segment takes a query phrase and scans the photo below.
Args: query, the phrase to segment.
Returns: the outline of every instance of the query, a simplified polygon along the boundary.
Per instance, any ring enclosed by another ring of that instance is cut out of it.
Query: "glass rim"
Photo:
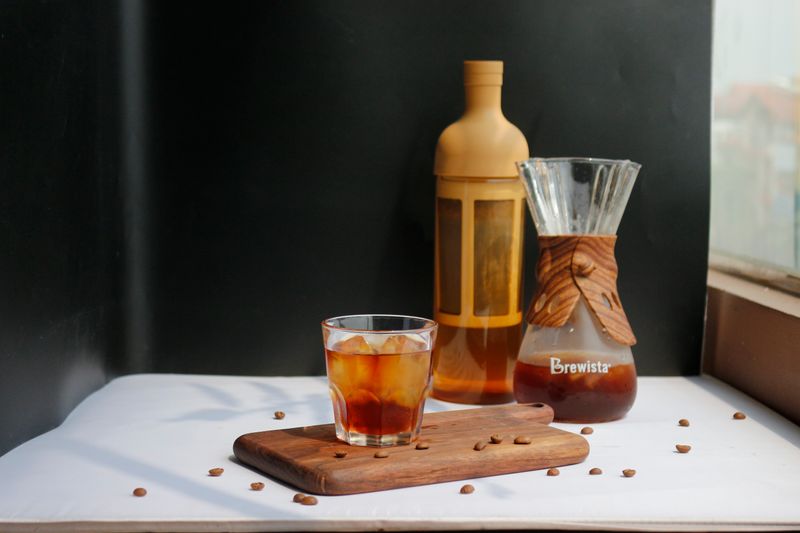
[[[600,164],[625,165],[626,164],[640,168],[642,165],[628,159],[616,159],[585,157],[564,157],[542,158],[535,157],[516,162],[516,166],[523,166],[538,163],[559,163],[568,162],[577,163]]]
[[[407,333],[422,333],[429,332],[438,328],[438,323],[431,319],[409,315],[383,314],[352,314],[350,315],[344,315],[327,318],[321,321],[321,326],[326,329],[344,332],[364,333],[380,335]],[[419,328],[400,329],[390,330],[381,329],[377,330],[371,329],[347,328],[333,325],[328,322],[350,318],[360,318],[362,317],[375,317],[418,320],[422,321],[425,325]]]

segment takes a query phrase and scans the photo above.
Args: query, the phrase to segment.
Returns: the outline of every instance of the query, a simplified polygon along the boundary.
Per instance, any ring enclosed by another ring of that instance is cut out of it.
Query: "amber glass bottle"
[[[521,281],[525,194],[514,163],[529,158],[528,146],[522,133],[503,116],[501,108],[503,63],[499,61],[466,61],[463,66],[466,103],[464,115],[442,132],[437,145],[434,172],[437,177],[435,268],[435,319],[440,325],[434,356],[434,396],[447,401],[486,404],[512,401],[512,374],[521,339]]]

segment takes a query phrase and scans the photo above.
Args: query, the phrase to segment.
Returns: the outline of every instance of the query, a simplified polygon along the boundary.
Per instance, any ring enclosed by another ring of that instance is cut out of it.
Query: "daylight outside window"
[[[712,163],[712,187],[710,240],[712,265],[744,272],[793,290],[800,288],[800,104],[800,38],[795,29],[800,16],[800,3],[789,0],[750,2],[746,0],[723,0],[715,3],[713,73]]]

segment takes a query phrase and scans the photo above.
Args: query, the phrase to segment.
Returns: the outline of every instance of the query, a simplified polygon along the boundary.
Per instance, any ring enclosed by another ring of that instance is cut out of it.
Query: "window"
[[[702,369],[744,391],[795,422],[800,424],[800,356],[800,251],[800,36],[795,29],[800,18],[800,2],[789,0],[718,0],[715,4],[714,27],[711,198],[711,268],[708,279],[708,306]],[[770,290],[766,285],[776,286],[791,294]],[[740,274],[732,277],[718,270]]]
[[[793,0],[770,0],[755,2],[748,0],[720,0],[715,3],[714,19],[711,228],[710,240],[713,266],[742,271],[760,278],[771,278],[785,289],[800,289],[800,36],[796,30],[800,15],[800,3]]]

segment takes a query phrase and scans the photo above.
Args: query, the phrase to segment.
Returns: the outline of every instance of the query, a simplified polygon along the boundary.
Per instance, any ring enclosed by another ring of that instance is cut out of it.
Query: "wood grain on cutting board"
[[[504,474],[568,465],[583,461],[589,452],[588,442],[579,435],[549,427],[553,414],[551,407],[541,404],[498,406],[425,414],[420,441],[430,446],[422,451],[413,445],[379,448],[347,445],[336,438],[334,425],[330,424],[253,433],[243,435],[234,442],[234,453],[239,460],[306,492],[327,495],[352,494]],[[500,434],[504,440],[498,444],[487,444],[480,452],[473,449],[477,441],[488,441],[492,434]],[[513,444],[516,436],[530,437],[531,444]],[[387,458],[375,458],[374,454],[380,450],[387,452]],[[336,451],[347,451],[346,457],[335,458]]]

